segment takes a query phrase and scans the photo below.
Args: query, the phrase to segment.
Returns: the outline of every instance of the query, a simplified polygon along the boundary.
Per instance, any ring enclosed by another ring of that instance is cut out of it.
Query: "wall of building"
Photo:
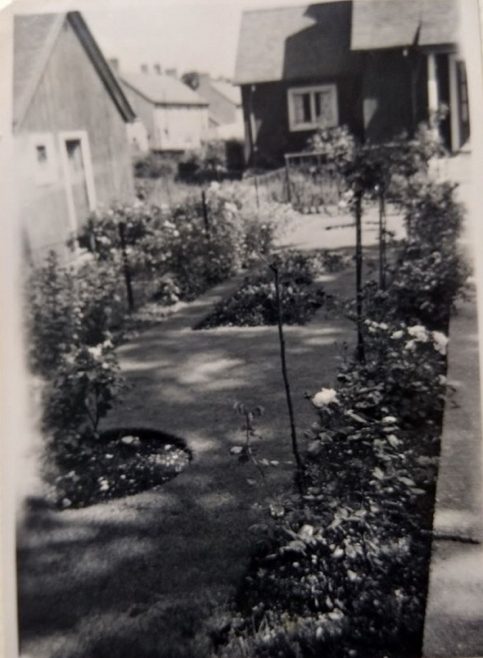
[[[208,135],[209,127],[208,108],[203,106],[176,106],[156,106],[154,114],[154,133],[153,148],[166,151],[181,151],[199,148]]]
[[[121,82],[124,91],[136,115],[140,120],[144,126],[147,134],[148,143],[151,148],[156,148],[156,142],[155,121],[154,117],[155,105],[137,92],[127,85]]]
[[[420,122],[427,120],[427,70],[426,57],[422,54],[405,50],[397,50],[377,51],[366,53],[363,70],[363,104],[364,130],[366,139],[372,142],[389,140],[404,132],[410,133],[415,130]]]
[[[18,162],[22,204],[21,213],[32,250],[37,251],[61,244],[72,228],[69,222],[59,137],[60,132],[85,131],[88,135],[97,204],[107,205],[117,200],[133,200],[134,188],[130,152],[125,123],[78,38],[67,21],[56,43],[31,104],[21,125],[17,129]],[[30,137],[40,134],[52,136],[53,154],[53,175],[48,182],[39,182],[35,177],[35,152]]]
[[[253,152],[250,142],[250,123],[255,134],[254,139],[258,147],[257,161],[260,166],[275,166],[283,162],[284,153],[302,151],[315,130],[290,131],[288,111],[288,90],[293,87],[335,83],[337,87],[339,125],[347,125],[354,134],[361,135],[363,125],[362,116],[361,85],[358,76],[344,76],[336,79],[307,79],[289,83],[285,81],[257,84],[253,92],[249,84],[242,87],[243,110],[244,114],[246,150],[246,159],[253,162]]]

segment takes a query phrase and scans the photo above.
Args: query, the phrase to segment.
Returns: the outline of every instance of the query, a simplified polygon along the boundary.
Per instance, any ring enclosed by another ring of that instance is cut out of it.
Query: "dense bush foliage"
[[[323,388],[310,399],[319,417],[307,433],[303,498],[288,494],[273,514],[268,547],[255,559],[238,601],[239,616],[234,619],[224,657],[270,656],[348,658],[354,656],[414,656],[420,653],[428,570],[435,476],[446,385],[446,360],[448,319],[452,303],[462,291],[467,273],[457,246],[463,213],[454,199],[454,189],[446,184],[437,184],[421,174],[427,173],[426,146],[413,142],[386,175],[383,156],[362,161],[360,151],[352,161],[346,181],[354,192],[374,196],[404,170],[410,175],[398,189],[398,201],[406,219],[409,237],[401,245],[396,263],[390,270],[385,291],[372,282],[365,286],[363,334],[365,358],[347,359],[340,367],[335,388]]]
[[[243,147],[242,143],[236,140],[223,140],[219,139],[209,141],[204,144],[198,149],[188,151],[178,164],[178,175],[180,179],[195,182],[221,181],[230,176],[231,171],[238,173],[243,168]]]
[[[133,276],[151,280],[160,299],[166,298],[164,292],[167,285],[170,289],[169,297],[173,302],[177,299],[190,300],[248,265],[261,254],[269,254],[277,221],[283,221],[284,208],[269,203],[258,211],[252,198],[237,185],[213,183],[207,190],[203,201],[202,196],[195,196],[167,213],[156,206],[139,203],[131,206],[121,205],[93,214],[79,238],[80,245],[94,253],[99,260],[120,262],[122,258],[119,224],[125,224],[125,239],[129,264]]]
[[[169,178],[173,179],[176,175],[177,167],[176,157],[171,154],[168,156],[157,153],[150,153],[146,155],[138,158],[134,161],[134,170],[136,178],[140,179],[145,178],[152,179],[165,178]]]
[[[62,460],[79,449],[78,443],[72,437],[96,437],[99,422],[118,398],[124,387],[109,330],[124,311],[122,298],[117,292],[117,279],[114,267],[93,261],[86,263],[76,270],[59,265],[56,255],[51,254],[44,265],[32,270],[27,283],[26,307],[29,335],[29,354],[32,371],[41,378],[42,416],[42,430],[48,443],[44,456],[46,478],[52,485],[62,474]]]
[[[195,329],[204,329],[222,326],[247,326],[276,325],[278,320],[278,309],[274,278],[268,270],[246,279],[240,288],[228,298],[218,303],[210,314]],[[314,277],[320,269],[320,261],[315,257],[310,257],[301,252],[291,251],[282,253],[279,259],[279,266],[283,312],[283,322],[289,325],[306,323],[323,303],[324,293],[320,286],[314,285]]]

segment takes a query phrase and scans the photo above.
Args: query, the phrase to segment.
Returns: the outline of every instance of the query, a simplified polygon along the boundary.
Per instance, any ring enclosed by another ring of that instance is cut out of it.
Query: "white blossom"
[[[337,394],[335,390],[331,388],[323,388],[312,397],[312,402],[316,408],[321,408],[330,404],[338,402],[337,398]]]
[[[409,335],[413,337],[415,341],[420,342],[428,342],[429,338],[429,334],[426,328],[422,325],[414,325],[410,327],[409,326],[408,331]]]
[[[446,355],[448,342],[449,342],[449,338],[443,333],[438,331],[433,331],[432,334],[434,349],[443,355]]]

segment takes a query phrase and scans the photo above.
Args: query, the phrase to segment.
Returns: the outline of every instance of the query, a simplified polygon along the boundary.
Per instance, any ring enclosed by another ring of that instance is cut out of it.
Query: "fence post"
[[[128,304],[129,313],[132,313],[134,309],[134,299],[132,285],[132,280],[128,257],[127,255],[125,233],[126,225],[124,221],[118,223],[121,248],[124,274],[127,294]]]
[[[289,159],[287,155],[285,155],[285,175],[286,179],[287,197],[287,202],[291,204],[291,195],[290,174],[290,170]]]
[[[355,212],[356,234],[356,303],[357,325],[357,358],[360,363],[364,363],[365,359],[364,343],[362,329],[362,266],[363,262],[362,247],[362,191],[358,189],[355,194]]]

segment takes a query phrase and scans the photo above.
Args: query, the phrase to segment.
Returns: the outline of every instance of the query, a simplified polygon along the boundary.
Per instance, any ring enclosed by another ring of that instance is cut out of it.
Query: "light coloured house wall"
[[[134,184],[125,122],[105,88],[98,74],[70,24],[66,21],[53,49],[37,90],[22,122],[16,129],[17,157],[22,204],[21,214],[30,249],[35,255],[53,248],[61,251],[66,238],[85,221],[85,211],[72,211],[72,195],[69,191],[69,169],[66,165],[66,139],[78,139],[80,146],[77,160],[83,164],[86,182],[86,203],[91,209],[98,205],[108,205],[117,200],[132,200],[134,196]],[[39,156],[38,148],[46,148]],[[84,199],[79,207],[85,208]]]
[[[174,106],[157,106],[155,110],[155,134],[152,148],[165,151],[181,151],[199,148],[208,136],[208,107],[192,106]]]

